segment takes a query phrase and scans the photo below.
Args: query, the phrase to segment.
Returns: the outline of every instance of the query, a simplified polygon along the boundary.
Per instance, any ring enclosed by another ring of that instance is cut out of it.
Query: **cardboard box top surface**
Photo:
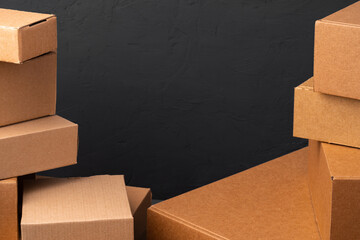
[[[15,10],[5,9],[0,8],[0,28],[13,28],[17,29],[34,24],[35,23],[42,21],[49,18],[50,18],[55,16],[51,14],[47,14],[28,12]]]
[[[163,202],[154,205],[150,209],[173,219],[214,237],[218,239],[239,239],[239,235],[243,239],[313,239],[320,240],[311,202],[307,181],[307,161],[308,149],[303,149],[251,169]]]
[[[321,143],[324,153],[326,157],[328,166],[331,176],[335,179],[339,179],[344,178],[348,179],[351,178],[360,179],[360,149],[349,147],[332,144],[325,143]]]
[[[78,125],[56,115],[54,116],[46,117],[37,119],[16,124],[3,127],[0,128],[0,139],[2,139],[30,134],[38,132],[48,131],[49,130],[53,130],[66,127],[72,127]]]
[[[360,13],[359,15],[360,9],[360,2],[357,2],[353,4],[330,15],[320,20],[322,21],[326,21],[344,24],[349,25],[360,25]]]
[[[55,179],[51,178],[47,179],[29,180],[24,182],[23,212],[22,221],[22,225],[31,224],[42,224],[72,222],[83,222],[107,220],[131,219],[133,218],[131,213],[127,195],[123,176],[115,176],[103,175],[84,178]]]

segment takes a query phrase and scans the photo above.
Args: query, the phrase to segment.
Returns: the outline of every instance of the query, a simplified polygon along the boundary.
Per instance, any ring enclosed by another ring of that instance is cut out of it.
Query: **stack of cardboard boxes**
[[[0,167],[0,240],[18,240],[20,236],[19,226],[21,226],[21,239],[26,240],[73,239],[79,240],[120,239],[137,239],[145,239],[146,209],[151,205],[151,193],[149,189],[126,187],[123,176],[96,176],[85,178],[56,179],[52,178],[38,178],[27,176],[27,180],[22,181],[19,177],[51,169],[77,164],[78,136],[78,125],[56,115],[57,57],[57,18],[53,15],[0,9]]]
[[[360,83],[360,1],[315,23],[314,77],[295,88],[294,119],[294,136],[309,139],[309,147],[295,152],[235,175],[153,206],[149,209],[148,220],[148,236],[150,240],[193,239],[244,239],[319,240],[350,240],[360,239]]]

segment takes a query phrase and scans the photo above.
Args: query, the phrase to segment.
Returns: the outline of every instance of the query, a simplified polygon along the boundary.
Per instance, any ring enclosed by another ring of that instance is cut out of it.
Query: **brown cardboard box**
[[[309,162],[309,183],[312,200],[320,232],[323,240],[360,239],[360,204],[360,149],[313,141],[309,141],[309,148],[310,153]]]
[[[147,209],[151,206],[152,196],[150,189],[144,188],[133,187],[127,186],[126,188],[131,210],[134,220],[134,239],[137,240],[146,240],[146,233],[147,213]]]
[[[54,114],[56,109],[56,91],[57,57],[56,53],[50,53],[25,62],[26,63],[20,65],[16,64],[0,62],[0,90],[1,94],[0,103],[0,126],[7,125]]]
[[[360,49],[359,45],[360,37],[360,1],[354,4],[329,16],[317,21],[315,25],[315,42],[314,67],[315,91],[345,97],[360,99]]]
[[[251,169],[171,199],[152,206],[148,212],[148,240],[185,240],[194,239],[201,240],[216,239],[257,240],[261,239],[292,240],[320,240],[311,201],[307,180],[307,161],[308,153],[307,149],[303,149]]]
[[[49,14],[44,14],[27,12],[4,9],[0,9],[0,61],[4,62],[21,63],[25,61],[52,51],[56,51],[57,47],[57,25],[56,16]]]
[[[14,177],[61,167],[76,164],[78,141],[78,126],[75,124],[58,116],[51,116],[34,120],[8,126],[0,128],[0,179]]]
[[[23,209],[22,213],[21,226],[22,240],[44,240],[55,239],[78,240],[98,240],[100,239],[113,240],[123,239],[122,240],[134,239],[133,224],[133,219],[130,208],[124,181],[123,176],[96,176],[85,178],[53,179],[43,179],[28,181],[24,183]]]
[[[18,191],[17,178],[12,178],[14,179],[9,179],[0,181],[0,240],[18,240]]]
[[[360,101],[353,99],[340,97],[319,93],[313,91],[313,80],[311,79],[295,88],[294,115],[294,136],[307,139],[311,139],[324,142],[334,143],[347,146],[360,147],[360,119]]]

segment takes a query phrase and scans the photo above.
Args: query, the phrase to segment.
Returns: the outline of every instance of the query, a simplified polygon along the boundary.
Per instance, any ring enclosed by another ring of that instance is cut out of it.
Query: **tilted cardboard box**
[[[57,57],[56,53],[50,53],[31,60],[19,65],[15,64],[0,62],[0,90],[1,94],[0,101],[0,126],[2,126],[16,123],[41,117],[55,114],[56,106],[57,64]]]
[[[360,149],[318,142],[310,140],[309,145],[310,156],[309,159],[309,183],[314,209],[322,239],[327,240],[360,239],[360,204]]]
[[[146,240],[147,213],[147,209],[151,206],[152,199],[152,195],[150,189],[144,188],[135,187],[127,186],[126,188],[129,201],[131,210],[134,220],[134,239],[137,240]]]
[[[55,239],[78,240],[97,240],[101,239],[114,240],[130,240],[134,239],[133,220],[127,195],[123,176],[92,176],[94,177],[82,178],[56,179],[44,179],[25,181],[24,186],[23,207],[21,223],[22,240],[44,240]]]
[[[148,212],[148,240],[187,240],[191,239],[204,240],[216,239],[257,240],[261,239],[292,240],[320,240],[310,197],[307,179],[307,163],[308,153],[307,149],[303,149],[251,169],[216,182],[152,206]]]
[[[354,4],[329,16],[317,21],[315,25],[314,69],[315,91],[345,97],[360,99],[360,49],[359,45],[360,39],[360,1]]]
[[[294,124],[293,133],[295,137],[303,138],[349,146],[360,147],[360,101],[353,99],[335,96],[314,92],[313,87],[313,79],[311,79],[295,88],[294,113]]]
[[[77,160],[78,136],[78,125],[73,123],[58,116],[51,116],[8,126],[0,128],[0,179],[9,178],[66,166],[76,164]]]
[[[0,182],[0,240],[18,240],[18,234],[19,236],[18,229],[18,187],[17,178],[2,180]]]
[[[49,14],[44,14],[20,11],[15,10],[3,9],[0,8],[0,61],[3,62],[20,63],[52,51],[56,51],[57,47],[57,25],[56,16]]]

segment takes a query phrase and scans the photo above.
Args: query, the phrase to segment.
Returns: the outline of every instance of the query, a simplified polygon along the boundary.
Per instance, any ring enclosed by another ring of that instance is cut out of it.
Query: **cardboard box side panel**
[[[0,140],[0,149],[7,149],[0,152],[0,165],[2,166],[0,169],[0,179],[3,179],[16,176],[20,176],[28,174],[47,170],[66,166],[76,164],[78,142],[77,141],[78,133],[77,124],[76,126],[31,134],[17,137]]]
[[[0,82],[0,90],[1,94],[0,103],[0,126],[12,124],[28,120],[55,114],[56,106],[56,81],[57,55],[54,53],[42,56],[19,65],[19,64],[6,63],[0,62],[0,73],[1,77]]]
[[[360,221],[360,208],[359,204],[360,200],[360,180],[343,180],[335,179],[333,182],[333,211],[332,215],[331,238],[332,240],[353,239],[360,239],[360,227],[359,229]]]
[[[360,138],[356,137],[360,135],[360,101],[352,99],[338,97],[312,91],[309,87],[301,87],[295,88],[294,113],[294,127],[293,132],[295,137],[297,137],[338,144],[356,147],[360,147]]]
[[[42,22],[32,26],[32,25],[24,27],[19,30],[20,42],[21,40],[20,47],[21,45],[20,52],[20,61],[25,61],[41,55],[49,52],[56,51],[57,47],[57,21],[56,17],[51,17]]]
[[[133,219],[124,219],[122,220],[115,220],[80,222],[74,222],[51,224],[42,224],[28,225],[22,224],[21,226],[22,240],[49,240],[49,236],[56,236],[56,239],[77,240],[81,239],[92,240],[106,239],[107,240],[133,240]]]
[[[134,230],[135,240],[145,240],[146,238],[147,218],[147,211],[148,209],[151,205],[152,196],[150,190],[136,210],[133,215],[134,219]],[[130,197],[129,199],[129,200],[131,204]]]
[[[310,193],[311,193],[312,202],[318,226],[322,239],[330,239],[331,216],[332,200],[332,181],[329,169],[327,164],[326,157],[322,148],[321,143],[316,141],[310,140],[309,143],[309,184]]]
[[[12,179],[10,180],[6,180],[0,181],[0,236],[0,240],[18,240],[18,188],[16,179]]]
[[[0,28],[0,61],[3,62],[10,62],[19,63],[19,44],[18,33],[18,29],[6,28]]]
[[[174,219],[164,215],[157,211],[155,207],[153,207],[148,210],[148,217],[147,240],[175,240],[173,239],[182,240],[208,240],[225,239],[219,237],[213,236],[198,229],[192,227],[183,222],[180,222]]]
[[[358,57],[358,53],[360,49],[358,42],[360,38],[360,28],[321,21],[317,21],[315,27],[314,67],[314,87],[315,91],[338,96],[360,99],[360,81],[358,81],[358,77],[360,74],[360,60]]]

